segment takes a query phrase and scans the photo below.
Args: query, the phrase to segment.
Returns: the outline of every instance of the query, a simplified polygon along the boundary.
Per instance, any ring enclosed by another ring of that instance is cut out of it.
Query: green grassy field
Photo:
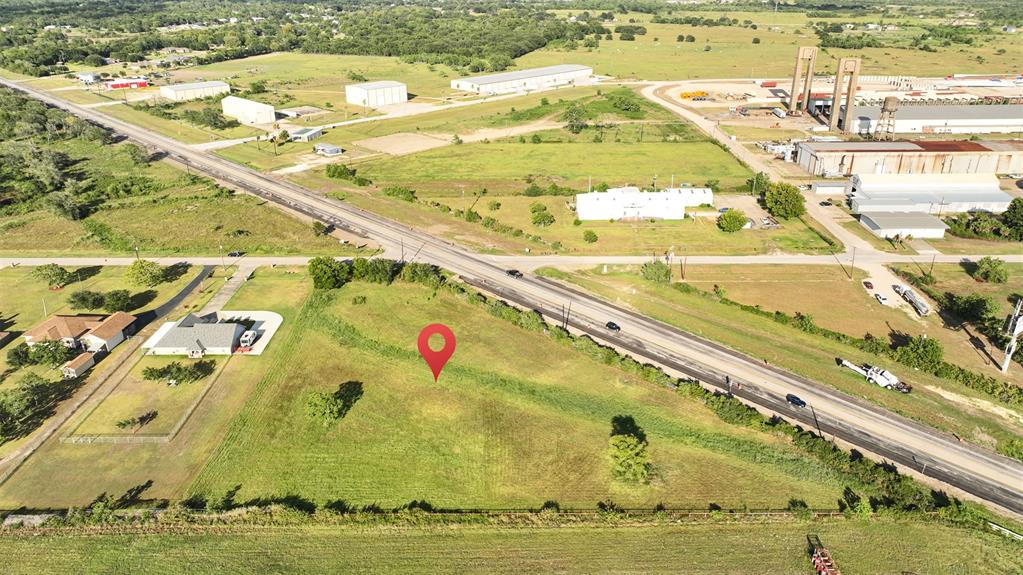
[[[42,209],[22,214],[0,217],[0,254],[9,256],[86,255],[128,254],[136,245],[142,255],[215,255],[232,251],[241,251],[251,254],[351,254],[355,250],[339,244],[335,238],[314,235],[309,226],[265,203],[262,199],[240,194],[224,196],[209,186],[208,182],[192,180],[185,172],[166,162],[155,162],[145,167],[134,166],[119,146],[95,146],[79,141],[57,143],[56,148],[68,154],[84,178],[107,173],[117,177],[144,176],[156,182],[160,190],[147,195],[109,201],[88,219],[109,226],[113,237],[103,240],[88,233],[83,221],[72,221]]]
[[[684,25],[650,23],[651,15],[632,13],[618,16],[618,25],[633,20],[647,28],[647,34],[635,36],[635,41],[621,41],[617,33],[611,41],[602,39],[597,49],[578,48],[574,51],[543,49],[528,54],[516,60],[516,66],[523,68],[568,63],[591,65],[597,74],[648,80],[673,80],[697,78],[717,78],[782,77],[790,75],[798,46],[816,45],[820,42],[809,26],[811,21],[804,12],[777,14],[766,12],[725,12],[726,16],[742,20],[750,19],[759,26],[757,30],[739,27],[699,27]],[[863,58],[864,74],[889,74],[940,77],[953,73],[979,73],[1016,70],[1023,66],[1023,42],[1013,35],[992,33],[983,35],[971,46],[953,45],[945,47],[934,41],[935,52],[896,47],[849,50],[830,48],[818,55],[816,70],[820,73],[833,73],[840,57],[859,56]],[[914,21],[906,21],[899,32],[882,34],[882,38],[889,37],[899,45],[905,45],[909,38],[926,32]],[[719,18],[722,12],[688,10],[674,15]],[[835,22],[877,22],[877,19],[839,16]],[[675,40],[680,35],[694,35],[697,41],[688,43]],[[898,24],[901,20],[888,18],[885,24]],[[760,44],[753,44],[753,38],[760,38]],[[815,16],[812,21],[825,20]]]
[[[263,309],[280,313],[285,321],[264,354],[225,361],[218,379],[173,442],[166,444],[67,444],[52,440],[46,443],[7,481],[0,486],[0,508],[9,509],[25,506],[40,508],[85,505],[104,493],[119,495],[134,487],[153,481],[142,493],[141,500],[180,499],[198,471],[221,442],[231,421],[250,397],[251,392],[268,368],[279,361],[278,351],[291,332],[296,314],[310,291],[304,276],[280,266],[274,269],[262,268],[231,300],[225,309]],[[91,411],[91,403],[59,430],[58,435],[76,426]],[[52,484],[56,478],[69,476],[76,480],[62,483],[59,489],[41,489],[40,486]],[[176,390],[188,394],[190,389],[179,386]],[[185,313],[183,307],[173,319]],[[117,409],[117,401],[109,408]]]
[[[162,381],[146,381],[141,372],[148,367],[161,367],[176,361],[187,365],[194,362],[180,358],[147,356],[139,359],[130,372],[97,407],[86,415],[84,421],[74,429],[73,435],[167,435],[173,432],[191,408],[202,396],[207,387],[215,384],[220,372],[229,360],[225,357],[209,358],[216,363],[216,372],[200,381],[171,386]],[[152,421],[139,428],[120,429],[116,422],[154,412],[156,416]]]
[[[1015,303],[1015,299],[1023,296],[1023,264],[1008,263],[1007,268],[1009,272],[1009,280],[1003,284],[984,282],[978,282],[971,277],[966,267],[956,264],[935,264],[932,272],[936,281],[930,288],[940,293],[949,291],[958,294],[966,294],[971,293],[990,296],[998,307],[998,312],[1007,315],[1011,313]],[[919,266],[907,264],[892,265],[896,270],[901,268],[918,275],[925,271],[931,271],[933,267],[928,263]]]
[[[103,113],[113,117],[189,144],[204,143],[224,139],[240,138],[264,134],[266,132],[247,126],[242,126],[221,130],[198,126],[184,121],[164,119],[123,104],[99,108]]]
[[[910,521],[865,523],[783,521],[778,523],[657,526],[522,528],[344,528],[332,527],[219,528],[216,532],[91,534],[13,534],[0,537],[0,549],[19,559],[10,563],[11,575],[81,572],[115,574],[200,574],[229,572],[241,575],[272,573],[458,573],[481,572],[497,574],[548,573],[678,573],[681,566],[690,575],[803,575],[811,570],[805,551],[807,533],[818,534],[845,574],[854,575],[907,572],[959,575],[1003,575],[1023,568],[1015,545],[998,536]]]
[[[240,485],[235,501],[293,495],[321,505],[338,498],[356,506],[375,503],[388,508],[421,499],[445,508],[526,508],[554,499],[566,507],[591,507],[608,496],[623,506],[706,506],[711,502],[727,507],[784,507],[792,497],[814,505],[835,506],[839,478],[801,457],[780,438],[722,424],[704,406],[595,363],[566,349],[535,351],[556,345],[544,336],[502,323],[449,294],[403,283],[386,287],[356,283],[304,309],[291,338],[282,344],[277,362],[188,493],[212,499]],[[605,456],[612,417],[631,416],[649,437],[658,478],[647,486],[622,483],[611,478]],[[460,338],[457,352],[436,384],[414,349],[419,328],[430,321],[448,324]],[[341,384],[360,387],[361,395],[341,422],[326,428],[304,415],[309,392],[337,390]],[[520,360],[527,353],[532,358],[527,369]],[[367,298],[363,305],[352,302],[358,295]]]
[[[482,186],[498,194],[517,193],[529,185],[524,179],[531,175],[545,176],[562,185],[585,190],[589,176],[596,182],[606,182],[613,186],[629,184],[646,185],[657,175],[663,183],[674,173],[676,180],[701,184],[710,179],[717,179],[725,189],[740,186],[750,176],[750,172],[725,151],[710,143],[648,143],[626,144],[590,143],[514,143],[469,144],[434,149],[406,157],[376,161],[363,167],[361,171],[379,185],[401,184],[413,187],[424,196],[459,196],[463,188],[471,193]]]
[[[1023,436],[1023,422],[1019,411],[991,401],[959,384],[906,368],[887,359],[875,357],[848,346],[815,336],[698,295],[688,294],[643,280],[635,268],[611,267],[606,275],[599,270],[583,271],[571,274],[550,270],[544,273],[578,284],[605,298],[696,334],[724,344],[757,358],[766,358],[770,363],[793,371],[932,426],[950,431],[979,444],[993,447],[996,442]],[[842,303],[842,297],[831,297],[832,290],[839,294],[841,288],[814,286],[799,288],[810,294],[781,301],[777,293],[789,293],[770,283],[746,287],[745,297],[753,299],[754,295],[761,301],[747,301],[751,304],[762,303],[765,310],[791,309],[806,310],[815,305],[848,306],[848,313],[874,313],[864,295],[851,295],[848,302]],[[879,364],[893,371],[915,387],[910,395],[894,393],[866,383],[859,375],[835,365],[836,356],[858,363]],[[726,295],[732,299],[731,288],[739,294],[744,290],[735,279],[744,277],[742,272],[723,273],[720,269],[699,286],[706,289],[715,279],[726,285]],[[885,327],[874,332],[879,337],[888,337],[887,323],[879,322]],[[855,320],[830,316],[835,321],[851,322]],[[689,275],[694,268],[687,268],[687,280],[697,276]],[[849,335],[863,336],[862,332]]]
[[[549,242],[561,241],[565,252],[575,254],[640,254],[663,253],[674,245],[677,254],[760,254],[781,251],[792,253],[825,253],[830,249],[829,245],[799,220],[786,221],[780,229],[743,230],[732,235],[719,230],[713,218],[688,219],[680,221],[611,222],[607,221],[587,221],[574,226],[576,214],[568,205],[574,202],[574,197],[546,197],[500,196],[492,197],[487,195],[473,208],[484,216],[491,216],[503,223],[539,235]],[[536,203],[544,204],[555,217],[555,223],[549,226],[539,227],[532,224],[530,206]],[[440,198],[441,202],[457,209],[464,209],[471,205],[476,198]],[[597,234],[598,240],[594,243],[585,242],[582,235],[589,230]],[[490,200],[500,201],[501,208],[491,212],[486,205]]]

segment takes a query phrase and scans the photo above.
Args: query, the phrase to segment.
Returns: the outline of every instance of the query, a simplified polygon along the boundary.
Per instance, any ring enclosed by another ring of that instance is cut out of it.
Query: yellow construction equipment
[[[680,92],[680,99],[686,99],[705,98],[708,96],[708,92],[704,91],[690,91],[686,92]]]

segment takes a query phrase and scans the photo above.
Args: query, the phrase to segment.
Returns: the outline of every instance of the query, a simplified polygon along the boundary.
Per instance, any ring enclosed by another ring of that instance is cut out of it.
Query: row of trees
[[[442,280],[438,269],[434,265],[409,262],[402,262],[381,258],[368,259],[359,258],[349,261],[342,261],[327,257],[317,257],[309,261],[308,269],[316,289],[334,289],[342,287],[351,281],[365,281],[373,283],[389,284],[399,277],[404,281],[436,286],[440,284]]]
[[[997,216],[982,212],[965,213],[957,214],[944,219],[949,226],[949,232],[960,237],[1023,242],[1023,198],[1013,198],[1005,212]]]
[[[216,363],[213,359],[186,364],[175,361],[163,366],[150,366],[143,369],[142,378],[148,381],[166,381],[176,384],[196,382],[209,376],[215,371]]]

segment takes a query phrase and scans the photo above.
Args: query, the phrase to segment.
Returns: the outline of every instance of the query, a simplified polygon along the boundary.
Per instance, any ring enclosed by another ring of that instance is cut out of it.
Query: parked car
[[[863,284],[864,287],[869,290],[873,290],[874,289],[874,285],[869,281],[864,281]]]
[[[523,277],[523,273],[520,271],[516,269],[511,269],[506,272],[508,276],[516,278],[520,278]]]
[[[606,323],[605,327],[609,330],[615,332],[620,332],[621,330],[620,326],[614,322],[610,321]]]
[[[832,205],[831,201],[830,200],[826,200],[819,202],[819,204],[822,207],[828,207]]]
[[[875,294],[875,297],[880,304],[883,305],[887,305],[887,301],[888,301],[886,297],[878,293],[879,294]]]
[[[726,207],[722,208],[719,208],[719,213],[724,213],[728,211],[730,209]]]
[[[229,257],[240,257],[244,255],[244,252],[237,251],[233,251],[229,253],[226,255]]]
[[[791,393],[786,395],[786,401],[790,404],[798,408],[806,408],[806,402],[797,396]]]

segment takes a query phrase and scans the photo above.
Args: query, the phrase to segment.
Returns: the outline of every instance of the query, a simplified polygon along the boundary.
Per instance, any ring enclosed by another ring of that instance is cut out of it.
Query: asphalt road
[[[766,365],[760,361],[640,315],[616,307],[593,296],[534,277],[514,279],[486,256],[481,256],[417,230],[219,158],[195,150],[179,142],[11,82],[0,79],[0,83],[24,91],[41,100],[108,127],[196,169],[252,193],[348,231],[376,240],[391,253],[416,253],[417,261],[426,261],[451,270],[479,288],[540,311],[557,322],[561,308],[571,302],[571,325],[613,345],[629,350],[635,357],[694,376],[711,385],[723,385],[724,373],[742,383],[742,399],[805,424],[816,423],[805,411],[794,411],[784,405],[784,394],[794,392],[811,406],[823,432],[833,434],[866,451],[915,470],[1015,514],[1023,517],[1023,464],[926,427],[834,390]],[[611,333],[602,326],[611,319],[623,327],[622,333]]]

